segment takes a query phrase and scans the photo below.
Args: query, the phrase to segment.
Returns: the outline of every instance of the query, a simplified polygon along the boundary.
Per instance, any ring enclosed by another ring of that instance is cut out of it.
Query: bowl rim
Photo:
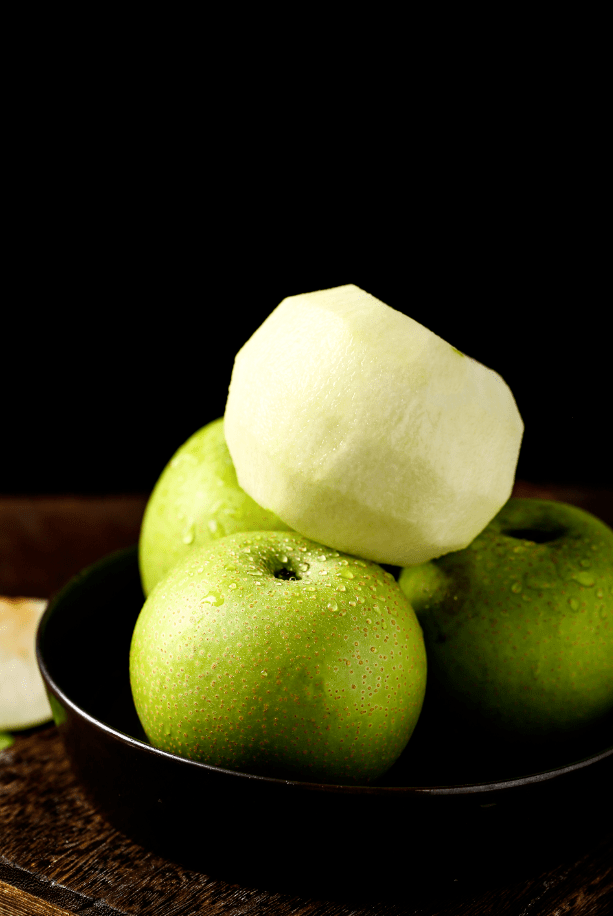
[[[109,553],[77,573],[51,598],[39,622],[36,635],[36,652],[37,662],[47,690],[77,718],[85,721],[92,728],[99,730],[128,747],[180,765],[242,781],[246,779],[262,784],[279,787],[285,785],[297,790],[313,791],[344,795],[372,795],[382,797],[405,795],[413,797],[458,796],[477,796],[505,793],[516,788],[550,782],[578,771],[613,756],[613,744],[595,753],[563,765],[529,773],[525,775],[498,779],[491,782],[478,782],[424,786],[396,786],[358,785],[316,782],[267,776],[215,766],[163,750],[119,730],[97,718],[69,697],[50,674],[42,649],[45,632],[50,620],[67,595],[88,579],[89,575],[121,560],[128,561],[131,556],[137,556],[137,544]]]

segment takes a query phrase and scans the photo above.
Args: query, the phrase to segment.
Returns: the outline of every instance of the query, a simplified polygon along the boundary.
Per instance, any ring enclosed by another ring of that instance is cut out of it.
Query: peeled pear
[[[224,419],[225,436],[241,487],[261,506],[273,512],[292,529],[324,545],[380,563],[409,566],[464,548],[485,528],[511,495],[524,426],[511,390],[499,374],[462,353],[423,326],[353,284],[285,298],[244,345],[235,358]]]

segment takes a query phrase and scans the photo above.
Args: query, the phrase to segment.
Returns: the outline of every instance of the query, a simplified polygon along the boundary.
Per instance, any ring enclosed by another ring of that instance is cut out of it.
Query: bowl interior
[[[138,569],[137,550],[136,546],[107,556],[74,578],[50,604],[39,628],[38,647],[39,663],[48,687],[60,700],[67,700],[86,715],[117,733],[145,745],[149,744],[136,713],[130,689],[128,661],[132,631],[144,600]],[[564,743],[550,744],[540,748],[524,747],[497,742],[460,722],[428,695],[420,720],[406,749],[394,766],[371,787],[467,792],[469,785],[482,788],[508,782],[542,782],[545,775],[581,768],[591,760],[613,754],[613,730],[610,722]]]

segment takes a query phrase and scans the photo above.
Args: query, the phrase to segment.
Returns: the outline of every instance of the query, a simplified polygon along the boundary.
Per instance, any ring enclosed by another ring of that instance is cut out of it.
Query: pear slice
[[[36,657],[35,643],[38,624],[48,604],[46,599],[0,597],[0,731],[9,732],[27,728],[44,723],[53,717]]]
[[[511,391],[499,374],[461,353],[430,330],[352,284],[285,298],[235,356],[224,422],[226,440],[242,489],[299,533],[335,549],[381,563],[408,567],[466,547],[489,523],[511,495],[524,426]]]

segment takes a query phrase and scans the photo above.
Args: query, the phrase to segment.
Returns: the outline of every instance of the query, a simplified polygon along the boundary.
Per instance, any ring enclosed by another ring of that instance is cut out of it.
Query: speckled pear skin
[[[149,740],[158,748],[216,766],[265,775],[338,783],[366,783],[383,774],[400,756],[417,722],[425,696],[426,658],[422,632],[414,612],[392,576],[376,565],[323,547],[293,533],[263,532],[231,535],[205,550],[194,551],[171,571],[148,595],[135,627],[130,651],[130,677],[136,709]]]
[[[568,504],[548,500],[511,498],[469,547],[420,565],[403,569],[398,583],[414,608],[423,628],[429,663],[429,683],[443,701],[474,725],[484,726],[500,738],[535,741],[564,738],[594,724],[613,711],[613,530],[590,513]]]
[[[242,531],[263,530],[292,530],[273,513],[259,506],[239,485],[235,469],[225,440],[223,418],[219,418],[198,430],[179,448],[165,467],[150,496],[144,513],[139,540],[139,566],[144,593],[148,595],[156,583],[194,548],[206,546],[224,536]]]

